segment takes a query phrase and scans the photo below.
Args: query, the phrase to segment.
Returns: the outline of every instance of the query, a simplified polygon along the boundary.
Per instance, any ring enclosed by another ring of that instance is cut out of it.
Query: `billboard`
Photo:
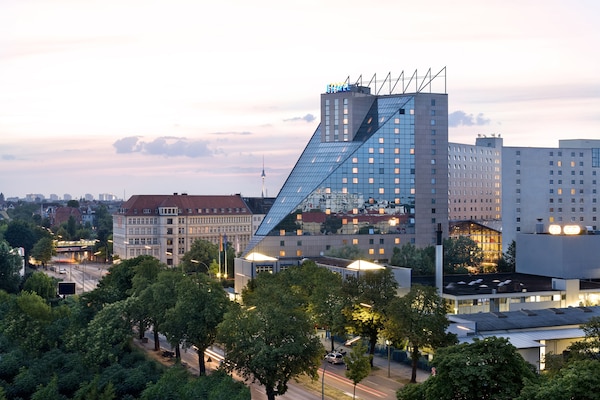
[[[58,294],[61,295],[71,295],[75,294],[75,283],[73,282],[59,282],[58,285]]]

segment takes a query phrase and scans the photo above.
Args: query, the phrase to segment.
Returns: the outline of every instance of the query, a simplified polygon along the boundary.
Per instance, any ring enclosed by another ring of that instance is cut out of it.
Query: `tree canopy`
[[[444,300],[439,296],[435,287],[414,285],[405,297],[397,297],[389,304],[385,333],[388,339],[397,344],[408,341],[412,364],[411,383],[416,383],[417,364],[420,356],[420,350],[426,347],[433,349],[457,343],[455,335],[446,333],[449,321],[446,315],[448,310]]]
[[[285,285],[285,271],[275,275],[259,273],[250,291],[243,292],[243,307],[234,304],[219,327],[218,341],[224,345],[227,356],[226,370],[235,370],[247,379],[260,382],[265,388],[268,400],[274,400],[276,396],[284,394],[287,390],[289,380],[303,374],[316,378],[324,349],[319,339],[314,334],[314,327],[305,309],[306,302],[303,295]]]
[[[482,399],[497,400],[511,400],[518,397],[526,383],[536,379],[533,366],[527,363],[514,347],[504,338],[491,337],[480,340],[476,339],[471,343],[464,343],[438,349],[431,364],[436,368],[436,374],[420,384],[414,384],[406,386],[398,391],[398,400],[434,399],[445,400],[478,400]]]

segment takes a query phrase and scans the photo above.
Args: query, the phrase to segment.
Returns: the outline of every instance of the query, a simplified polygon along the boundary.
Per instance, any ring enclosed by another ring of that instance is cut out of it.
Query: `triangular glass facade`
[[[334,101],[322,100],[322,120],[282,188],[274,204],[260,226],[245,252],[261,247],[259,243],[269,236],[290,237],[323,236],[324,241],[331,235],[414,234],[415,178],[415,95],[369,96],[371,105],[356,129],[348,135],[346,126],[349,119],[347,101],[337,107],[341,116],[333,125],[337,133],[343,130],[343,134],[324,135],[325,124],[323,120],[329,117],[327,110],[323,111],[323,105],[333,107]],[[344,141],[349,136],[352,140]],[[333,137],[333,141],[326,141]]]

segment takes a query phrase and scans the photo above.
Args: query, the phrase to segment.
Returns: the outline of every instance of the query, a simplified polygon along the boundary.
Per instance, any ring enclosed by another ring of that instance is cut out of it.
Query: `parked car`
[[[59,270],[59,274],[66,274],[67,272],[68,271],[64,268],[62,268]]]
[[[341,353],[333,352],[332,353],[328,353],[325,357],[325,360],[330,363],[335,364],[340,364],[344,363],[344,358],[342,354]]]

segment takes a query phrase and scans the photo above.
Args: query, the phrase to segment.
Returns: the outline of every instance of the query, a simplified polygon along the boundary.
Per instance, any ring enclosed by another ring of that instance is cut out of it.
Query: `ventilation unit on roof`
[[[520,311],[524,314],[528,316],[535,316],[538,314],[534,312],[534,311],[526,309],[521,309]]]

